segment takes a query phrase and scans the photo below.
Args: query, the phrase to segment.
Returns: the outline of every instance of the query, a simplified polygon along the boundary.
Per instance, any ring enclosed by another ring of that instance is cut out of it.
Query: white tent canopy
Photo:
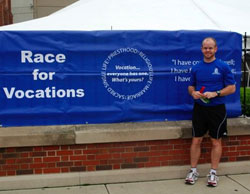
[[[250,19],[250,4],[249,0],[181,0],[174,1],[170,0],[88,0],[79,0],[79,1],[51,15],[46,17],[25,22],[1,27],[0,30],[82,30],[86,31],[99,30],[199,30],[204,29],[234,31],[243,34],[246,32],[250,35],[250,23],[246,21]]]

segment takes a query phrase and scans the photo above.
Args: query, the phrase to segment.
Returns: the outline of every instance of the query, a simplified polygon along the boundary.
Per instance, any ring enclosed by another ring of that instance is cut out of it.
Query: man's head
[[[203,54],[204,58],[204,61],[207,62],[211,62],[215,60],[216,58],[215,59],[215,54],[217,51],[217,44],[215,39],[211,37],[209,37],[205,38],[202,42],[202,45],[201,50]]]

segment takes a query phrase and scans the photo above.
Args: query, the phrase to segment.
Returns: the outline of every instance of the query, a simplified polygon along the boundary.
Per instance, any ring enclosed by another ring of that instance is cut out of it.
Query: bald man
[[[222,153],[222,137],[227,135],[227,117],[225,105],[225,96],[229,95],[235,92],[236,88],[235,85],[236,83],[234,77],[228,64],[216,58],[215,54],[218,50],[216,40],[211,37],[207,37],[202,42],[201,51],[203,54],[203,61],[192,68],[191,75],[191,81],[188,90],[189,94],[193,97],[194,101],[192,124],[193,125],[192,136],[193,136],[190,151],[191,168],[185,180],[185,183],[193,185],[198,179],[197,165],[201,152],[201,143],[205,134],[208,132],[212,143],[211,158],[211,168],[208,177],[207,185],[213,187],[217,186],[218,182],[217,171]]]

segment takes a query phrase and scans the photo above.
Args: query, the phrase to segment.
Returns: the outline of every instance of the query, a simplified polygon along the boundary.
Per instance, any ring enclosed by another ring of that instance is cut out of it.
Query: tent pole
[[[244,70],[243,80],[244,84],[243,93],[243,114],[245,118],[246,116],[246,64],[247,66],[246,61],[246,57],[247,41],[247,34],[245,31],[244,40],[244,64],[243,62],[244,66],[244,68],[243,72]]]

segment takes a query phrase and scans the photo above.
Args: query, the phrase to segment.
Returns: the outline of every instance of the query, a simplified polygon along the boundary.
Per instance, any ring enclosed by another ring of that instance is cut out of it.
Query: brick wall
[[[39,174],[58,173],[77,172],[88,171],[109,170],[133,168],[143,168],[176,165],[189,165],[189,148],[191,143],[191,139],[177,139],[173,140],[144,141],[121,143],[86,144],[80,145],[54,146],[32,147],[8,148],[0,148],[0,176],[7,176],[29,174]],[[223,151],[222,162],[232,162],[250,160],[250,135],[245,136],[232,136],[224,139],[223,144]],[[200,163],[210,163],[210,156],[211,144],[209,138],[205,138],[203,142]]]
[[[13,17],[11,11],[11,0],[0,0],[0,26],[6,25],[8,24],[12,24],[13,22]]]

